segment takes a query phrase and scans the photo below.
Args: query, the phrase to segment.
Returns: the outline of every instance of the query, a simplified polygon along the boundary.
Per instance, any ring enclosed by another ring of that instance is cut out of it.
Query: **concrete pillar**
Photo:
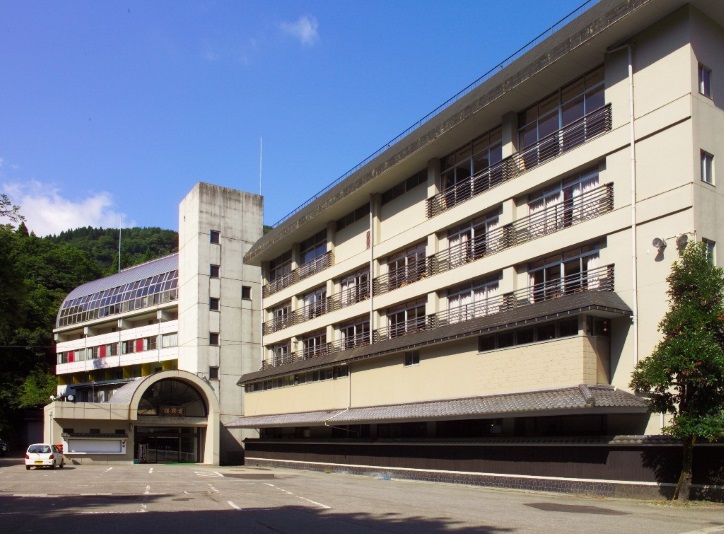
[[[502,117],[502,157],[505,158],[510,156],[519,150],[518,143],[518,114],[515,112],[509,112]]]
[[[428,161],[427,168],[428,173],[427,184],[427,197],[429,198],[433,197],[440,192],[440,185],[441,163],[439,158],[435,158]]]

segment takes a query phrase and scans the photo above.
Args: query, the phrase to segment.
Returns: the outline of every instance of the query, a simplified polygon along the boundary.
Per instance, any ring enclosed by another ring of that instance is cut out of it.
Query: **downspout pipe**
[[[636,226],[637,220],[636,209],[637,205],[636,188],[637,183],[636,166],[636,160],[634,98],[633,68],[632,59],[632,45],[629,43],[607,50],[607,53],[614,53],[626,49],[627,53],[628,71],[629,106],[630,163],[631,195],[631,243],[632,265],[632,304],[633,352],[633,365],[637,365],[639,360],[638,327],[638,278],[637,255],[637,237]]]

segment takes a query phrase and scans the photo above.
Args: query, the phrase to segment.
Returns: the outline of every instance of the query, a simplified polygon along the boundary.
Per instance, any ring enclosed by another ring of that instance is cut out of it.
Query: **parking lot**
[[[0,532],[101,531],[105,534],[137,532],[218,532],[236,530],[245,532],[396,532],[584,532],[695,533],[724,532],[724,505],[698,504],[686,507],[657,503],[495,490],[476,487],[397,480],[382,476],[365,476],[245,467],[216,467],[196,465],[66,465],[65,469],[25,469],[22,458],[0,459]]]

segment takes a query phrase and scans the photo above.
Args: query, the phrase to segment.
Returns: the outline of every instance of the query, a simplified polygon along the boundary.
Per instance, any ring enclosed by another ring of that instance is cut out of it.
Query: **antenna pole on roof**
[[[118,272],[122,271],[121,270],[121,251],[122,235],[123,215],[121,214],[120,224],[119,229],[119,235],[118,256]]]
[[[260,158],[259,167],[259,194],[261,197],[262,193],[262,165],[263,143],[263,137],[260,136],[260,155],[259,160]]]

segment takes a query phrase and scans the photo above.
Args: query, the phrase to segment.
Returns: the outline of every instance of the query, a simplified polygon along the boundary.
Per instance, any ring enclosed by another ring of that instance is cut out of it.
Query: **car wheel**
[[[56,464],[54,462],[51,466],[51,469],[55,470],[54,469],[56,468]]]
[[[30,466],[27,465],[25,466],[26,470],[30,470]]]

